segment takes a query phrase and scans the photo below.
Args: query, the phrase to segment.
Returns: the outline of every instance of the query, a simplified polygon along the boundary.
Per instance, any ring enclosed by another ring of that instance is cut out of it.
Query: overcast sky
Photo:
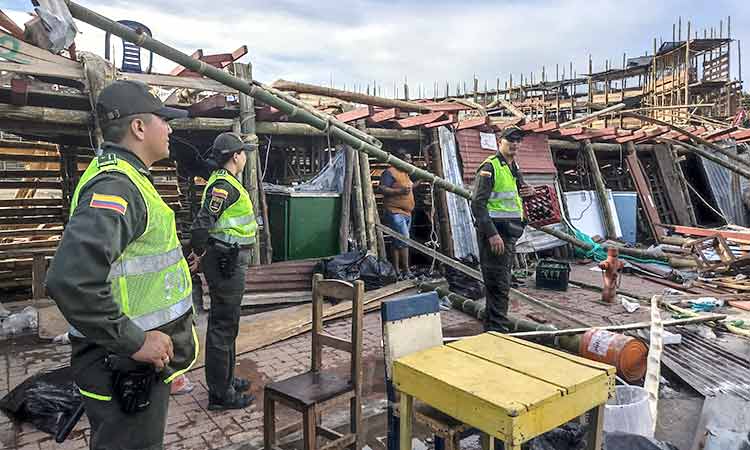
[[[606,59],[610,59],[615,67],[621,67],[623,53],[636,57],[652,50],[654,38],[672,40],[672,24],[682,15],[684,36],[688,18],[701,37],[704,28],[714,27],[718,33],[719,21],[723,20],[726,37],[726,19],[730,14],[732,37],[742,41],[746,55],[750,55],[750,0],[679,1],[613,0],[586,1],[582,0],[464,0],[460,1],[354,0],[341,1],[277,0],[80,0],[81,4],[115,20],[126,19],[137,20],[150,27],[155,37],[188,53],[200,47],[206,54],[229,52],[244,44],[250,49],[243,61],[252,61],[255,78],[267,83],[279,78],[305,82],[351,88],[356,84],[364,86],[376,80],[383,94],[391,95],[395,82],[401,87],[407,77],[413,98],[421,84],[429,96],[436,81],[441,84],[441,93],[448,80],[453,91],[457,82],[470,84],[474,74],[480,79],[480,90],[486,81],[494,88],[498,76],[503,84],[513,73],[514,83],[533,72],[538,80],[544,64],[548,79],[554,79],[556,63],[568,73],[570,61],[579,74],[587,71],[588,54],[592,55],[595,71],[603,69]],[[103,54],[104,33],[85,24],[79,24],[82,33],[77,39],[77,48]],[[19,23],[25,23],[32,8],[30,0],[0,0],[0,7]],[[169,61],[155,56],[155,71],[169,72],[175,65]],[[731,77],[738,79],[737,46],[733,43]],[[749,60],[742,69],[746,86],[750,81],[750,64]],[[118,42],[115,52],[122,53]]]

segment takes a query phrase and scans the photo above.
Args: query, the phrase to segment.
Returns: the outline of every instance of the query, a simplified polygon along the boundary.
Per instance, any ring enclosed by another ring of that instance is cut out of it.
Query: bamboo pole
[[[588,327],[551,331],[540,331],[513,333],[509,334],[516,337],[525,338],[554,337],[581,334],[593,329],[598,329],[612,331],[626,331],[647,328],[651,326],[651,321],[628,324],[596,327]],[[666,320],[663,322],[663,326],[677,326],[700,323],[721,321],[726,319],[727,315],[717,314],[712,314],[708,315],[682,319]]]
[[[371,96],[330,88],[280,79],[272,83],[272,87],[279,90],[289,91],[335,98],[356,103],[365,104],[387,108],[398,108],[403,111],[418,112],[430,112],[429,107],[415,102]]]
[[[560,128],[567,127],[578,124],[588,122],[600,116],[610,114],[619,110],[627,106],[623,103],[619,103],[612,106],[595,112],[583,117],[576,119],[571,120],[562,124],[560,124]]]
[[[254,146],[255,152],[257,152],[258,146],[258,139],[256,133],[255,120],[254,101],[253,97],[240,92],[239,99],[240,110],[239,115],[238,131],[244,142]],[[242,184],[248,192],[252,205],[257,210],[259,205],[258,184],[258,158],[253,156],[253,152],[246,152],[247,160],[244,169],[242,179]],[[250,64],[233,63],[233,68],[235,75],[244,80],[252,81],[252,68]],[[250,264],[253,266],[260,264],[260,245],[257,243],[252,247]],[[264,222],[264,227],[268,225]]]
[[[352,191],[354,199],[353,209],[351,213],[354,217],[354,229],[358,248],[363,249],[367,248],[367,239],[365,225],[365,221],[362,186],[362,181],[358,154],[354,153],[352,156],[352,163],[353,179]]]
[[[364,153],[358,153],[359,157],[359,161],[360,177],[362,185],[362,191],[364,211],[364,222],[366,230],[367,244],[368,251],[372,252],[373,254],[378,255],[377,235],[375,228],[375,218],[377,214],[377,209],[374,192],[372,186],[372,180],[370,171],[370,167],[368,155]],[[379,256],[385,259],[385,254]]]
[[[607,194],[606,188],[591,141],[587,139],[584,142],[584,154],[588,163],[590,172],[593,176],[595,188],[600,202],[600,210],[603,216],[607,237],[611,239],[616,239],[615,219],[609,203],[609,197]]]
[[[341,215],[339,235],[339,246],[340,252],[348,252],[348,243],[351,218],[350,214],[352,198],[353,164],[353,158],[355,154],[354,150],[350,146],[345,146],[343,151],[345,152],[345,168],[344,183],[341,198]]]

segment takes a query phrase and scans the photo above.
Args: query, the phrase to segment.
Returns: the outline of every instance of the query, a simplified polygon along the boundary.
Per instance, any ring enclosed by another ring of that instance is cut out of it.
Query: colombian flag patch
[[[212,196],[218,197],[224,199],[228,198],[228,191],[220,188],[213,188],[212,191]]]
[[[113,195],[107,195],[94,193],[89,206],[93,208],[109,209],[117,212],[124,216],[128,205],[128,202],[121,197]]]

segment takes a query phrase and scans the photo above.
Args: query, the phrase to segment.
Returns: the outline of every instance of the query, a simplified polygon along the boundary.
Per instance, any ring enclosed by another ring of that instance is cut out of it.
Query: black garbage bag
[[[586,428],[575,422],[569,422],[542,435],[531,440],[527,445],[527,450],[583,450],[586,446]]]
[[[72,416],[82,401],[77,387],[73,381],[73,375],[70,367],[64,367],[53,371],[41,372],[27,379],[0,400],[0,408],[16,420],[30,423],[40,430],[55,435]]]
[[[359,250],[341,254],[330,258],[323,259],[314,267],[314,272],[323,274],[324,278],[334,279],[338,279],[351,282],[358,280],[362,280],[365,284],[365,290],[370,290],[377,289],[396,281],[396,272],[392,265],[386,260],[380,259],[372,255],[368,255],[365,250]]]
[[[603,450],[679,450],[678,448],[668,443],[658,441],[639,435],[619,432],[604,433],[604,441]]]

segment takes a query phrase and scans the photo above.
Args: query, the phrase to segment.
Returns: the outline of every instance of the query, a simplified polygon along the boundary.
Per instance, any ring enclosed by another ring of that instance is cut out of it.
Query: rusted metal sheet
[[[479,117],[466,120],[458,122],[456,129],[460,130],[478,127],[483,126],[488,124],[488,117]]]
[[[682,327],[670,330],[683,336],[680,344],[665,346],[662,361],[668,368],[697,391],[707,397],[725,393],[733,394],[750,402],[750,360],[729,351],[718,344],[713,340],[702,337],[699,333]]]

